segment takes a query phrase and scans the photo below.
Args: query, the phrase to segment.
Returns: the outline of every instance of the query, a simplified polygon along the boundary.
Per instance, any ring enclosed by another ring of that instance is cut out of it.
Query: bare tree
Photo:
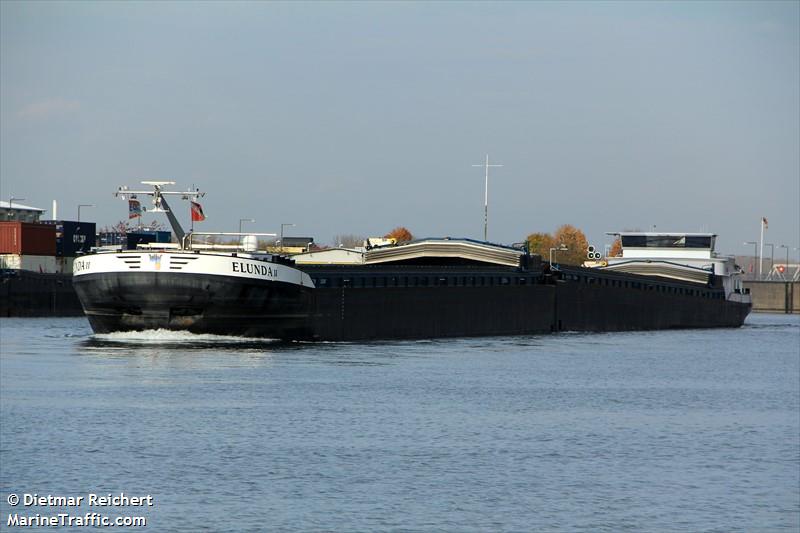
[[[364,241],[365,241],[365,237],[359,235],[351,234],[340,234],[334,236],[334,246],[337,247],[351,248],[358,247],[362,246]]]

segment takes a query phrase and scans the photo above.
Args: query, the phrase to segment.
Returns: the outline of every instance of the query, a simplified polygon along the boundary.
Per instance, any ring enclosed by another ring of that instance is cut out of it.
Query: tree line
[[[531,233],[526,240],[530,253],[540,255],[544,258],[549,258],[551,248],[559,249],[563,246],[568,250],[557,252],[557,259],[559,263],[574,265],[580,265],[587,260],[587,253],[589,244],[584,232],[568,223],[559,227],[553,234],[541,232]],[[618,237],[613,243],[608,255],[612,257],[620,256],[622,250],[621,242]]]
[[[563,224],[554,233],[538,232],[532,233],[527,236],[526,241],[530,253],[539,255],[546,259],[549,258],[551,248],[559,249],[563,245],[567,250],[557,252],[557,259],[559,263],[575,265],[581,265],[587,258],[588,241],[583,231],[569,224]],[[367,237],[355,234],[339,234],[334,236],[333,247],[355,248],[362,246]],[[399,244],[414,240],[414,235],[405,226],[398,226],[385,234],[383,238],[393,238]],[[131,227],[127,221],[121,221],[110,228],[104,228],[100,231],[115,231],[123,233],[131,231]],[[239,238],[223,239],[211,235],[206,241],[221,244],[238,244]],[[608,256],[614,257],[621,255],[621,243],[619,237],[613,242]],[[162,229],[162,225],[155,222],[150,229]],[[313,245],[314,249],[327,249],[326,245]],[[272,240],[266,244],[274,247],[276,242]]]

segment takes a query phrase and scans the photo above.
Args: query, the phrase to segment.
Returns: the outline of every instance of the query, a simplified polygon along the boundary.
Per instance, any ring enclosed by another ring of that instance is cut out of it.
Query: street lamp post
[[[768,277],[772,275],[772,271],[774,266],[774,244],[772,243],[764,243],[764,246],[769,246],[771,251],[770,256],[770,269],[769,271],[770,273]]]
[[[78,220],[76,221],[80,222],[81,218],[81,214],[80,214],[82,206],[83,207],[95,207],[95,205],[93,204],[79,204],[78,207]]]
[[[779,248],[785,248],[786,250],[786,258],[784,266],[784,273],[785,271],[788,276],[789,253],[789,246],[785,245],[786,244],[783,244],[779,245]]]
[[[562,251],[566,251],[569,249],[563,244],[561,244],[560,247],[556,248],[550,248],[549,251],[549,258],[550,268],[552,269],[553,262],[554,258],[554,256],[553,252]],[[556,258],[557,260],[557,256],[556,254]]]
[[[249,222],[254,223],[256,219],[248,218],[241,218],[243,219],[239,219],[239,244],[243,249],[245,245],[244,241],[244,237],[242,235],[242,226],[243,222]]]
[[[758,242],[756,241],[748,241],[743,243],[745,245],[754,245],[754,249],[753,270],[753,277],[754,279],[758,279],[756,272],[755,262],[758,257]]]
[[[282,223],[281,225],[280,238],[280,246],[281,252],[283,251],[284,247],[283,237],[284,231],[284,227],[296,226],[295,225],[294,223]]]
[[[798,252],[798,261],[796,265],[795,273],[793,277],[793,281],[797,281],[800,280],[800,248],[796,247],[792,249]]]
[[[25,200],[25,198],[18,198],[11,196],[9,200],[8,211],[9,220],[11,220],[12,214],[12,204],[14,200]]]
[[[241,235],[242,231],[242,226],[243,222],[246,222],[255,223],[255,219],[249,218],[242,218],[244,219],[239,219],[239,232]]]

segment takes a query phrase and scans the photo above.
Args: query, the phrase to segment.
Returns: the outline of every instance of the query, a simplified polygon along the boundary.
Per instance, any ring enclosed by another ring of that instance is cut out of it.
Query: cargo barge
[[[179,243],[172,245],[149,244],[135,251],[118,250],[82,256],[74,263],[74,285],[91,326],[96,333],[131,330],[161,329],[294,340],[333,340],[411,339],[462,336],[516,335],[566,331],[606,331],[741,326],[751,307],[749,295],[740,287],[740,273],[731,259],[714,253],[714,234],[622,233],[623,257],[585,263],[582,268],[548,263],[522,249],[466,239],[430,239],[363,250],[331,250],[295,255],[292,259],[254,249],[255,239],[242,238],[242,245],[230,251],[196,242],[197,233],[184,232],[171,212],[164,196],[171,193],[191,197],[192,192],[170,193],[163,190],[164,182],[157,182],[153,191],[136,192],[153,196],[154,206],[166,212]]]

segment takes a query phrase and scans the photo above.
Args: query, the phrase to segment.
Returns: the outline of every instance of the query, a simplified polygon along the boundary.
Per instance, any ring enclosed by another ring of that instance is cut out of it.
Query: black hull
[[[337,340],[416,339],[450,337],[517,335],[544,333],[552,331],[553,286],[530,285],[522,287],[515,286],[497,287],[432,287],[355,289],[349,288],[315,290],[315,312],[313,317],[315,338],[321,340]]]
[[[312,338],[309,318],[310,288],[287,283],[246,279],[215,275],[185,274],[162,272],[93,273],[75,279],[74,285],[92,329],[97,333],[154,329],[176,330],[225,335],[287,339]]]
[[[711,299],[695,296],[683,296],[664,294],[655,291],[598,286],[584,286],[572,283],[559,284],[554,329],[564,331],[588,331],[592,332],[726,327],[740,327],[751,310],[751,304]]]
[[[740,327],[750,311],[750,305],[724,301],[689,301],[685,298],[645,294],[619,294],[625,289],[588,291],[579,287],[560,284],[522,287],[394,289],[329,289],[316,292],[317,311],[314,317],[315,338],[321,340],[336,340],[419,339],[423,338],[520,335],[567,331],[601,332],[693,328]]]
[[[152,329],[186,330],[191,332],[298,340],[340,341],[538,334],[561,331],[619,331],[688,328],[740,327],[750,310],[750,304],[732,302],[721,298],[720,289],[693,290],[692,295],[661,292],[656,281],[633,288],[615,287],[552,278],[541,274],[475,270],[468,272],[472,277],[452,276],[449,283],[473,282],[472,286],[436,285],[445,279],[426,271],[405,270],[400,277],[397,270],[373,269],[367,274],[331,268],[305,270],[316,279],[324,276],[328,287],[310,288],[284,283],[209,275],[150,272],[103,273],[80,276],[73,282],[95,333]],[[414,277],[429,278],[425,286],[411,286]],[[405,286],[385,286],[396,282]],[[627,279],[643,280],[639,275]]]

